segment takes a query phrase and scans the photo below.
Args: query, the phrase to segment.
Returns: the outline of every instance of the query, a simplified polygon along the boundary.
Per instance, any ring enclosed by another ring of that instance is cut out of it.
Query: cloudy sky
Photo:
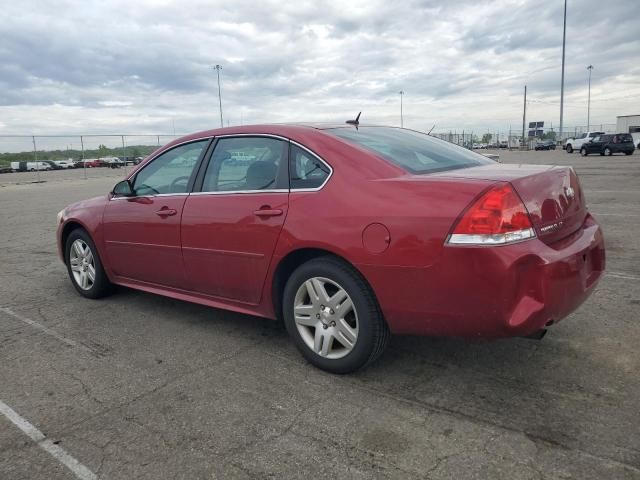
[[[361,110],[363,122],[399,124],[399,91],[404,89],[405,125],[416,129],[456,130],[494,131],[520,128],[522,119],[522,88],[527,83],[529,91],[528,120],[541,120],[558,126],[563,0],[505,0],[309,1],[235,0],[222,2],[186,0],[34,1],[4,2],[0,27],[0,134],[91,133],[183,133],[219,126],[219,118],[215,64],[221,64],[224,124],[300,121],[343,121]],[[591,123],[615,123],[616,115],[640,113],[640,34],[638,0],[569,0],[568,12],[565,125],[586,125],[587,65],[593,64]]]

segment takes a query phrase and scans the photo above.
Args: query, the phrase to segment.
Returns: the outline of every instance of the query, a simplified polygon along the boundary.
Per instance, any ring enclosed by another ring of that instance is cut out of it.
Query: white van
[[[20,171],[43,171],[52,169],[51,165],[45,162],[26,162],[22,161],[20,162],[11,162],[11,167],[14,172]]]

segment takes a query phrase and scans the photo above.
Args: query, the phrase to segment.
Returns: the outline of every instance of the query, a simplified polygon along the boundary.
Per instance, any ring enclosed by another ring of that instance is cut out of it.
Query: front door
[[[287,166],[288,142],[281,139],[263,136],[221,137],[217,142],[211,159],[205,172],[199,192],[192,193],[186,200],[182,220],[182,243],[186,274],[192,290],[209,295],[255,304],[259,302],[269,264],[287,213],[288,203],[288,177]]]
[[[142,168],[132,179],[134,195],[129,197],[112,197],[105,210],[103,220],[106,253],[113,272],[120,277],[159,285],[183,288],[185,284],[185,276],[181,250],[180,233],[180,221],[186,199],[194,180],[196,165],[210,140],[201,140],[176,147],[163,153]]]

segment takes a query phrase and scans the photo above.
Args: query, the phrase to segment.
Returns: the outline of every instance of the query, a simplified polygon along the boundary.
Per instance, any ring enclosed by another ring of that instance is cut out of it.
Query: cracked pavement
[[[640,216],[640,156],[588,157],[554,152],[499,152],[504,162],[571,164],[579,172],[590,209],[605,229],[608,273],[585,305],[551,330],[542,341],[515,339],[479,343],[449,338],[392,337],[389,349],[375,365],[352,376],[332,376],[310,366],[299,355],[278,323],[120,288],[113,296],[95,302],[76,294],[55,251],[55,214],[68,203],[108,191],[124,172],[94,168],[86,181],[81,171],[42,172],[43,183],[33,184],[32,173],[0,175],[0,394],[2,400],[99,477],[107,479],[212,478],[248,478],[557,479],[640,479]],[[73,473],[36,445],[4,416],[0,416],[0,479],[73,479]],[[67,344],[5,312],[3,307],[72,341]]]

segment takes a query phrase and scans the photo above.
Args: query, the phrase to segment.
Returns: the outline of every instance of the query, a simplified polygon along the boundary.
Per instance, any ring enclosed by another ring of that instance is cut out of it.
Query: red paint
[[[67,207],[63,223],[58,228],[59,244],[64,226],[73,221],[84,226],[93,238],[110,279],[116,283],[176,298],[271,318],[275,317],[272,293],[274,275],[280,262],[289,254],[301,248],[323,249],[345,259],[361,272],[372,287],[391,330],[396,333],[495,337],[529,334],[572,313],[591,293],[604,270],[604,243],[600,227],[587,212],[583,193],[573,169],[560,167],[494,164],[426,175],[412,175],[370,152],[309,126],[266,125],[237,127],[203,132],[179,139],[154,153],[146,163],[176,143],[223,134],[249,133],[278,135],[305,145],[333,167],[333,175],[322,190],[313,192],[284,192],[249,194],[185,195],[118,201],[104,196]],[[446,239],[462,216],[486,191],[501,185],[510,185],[526,207],[537,236],[533,239],[501,246],[446,246]],[[163,208],[176,210],[176,215],[157,215]]]

